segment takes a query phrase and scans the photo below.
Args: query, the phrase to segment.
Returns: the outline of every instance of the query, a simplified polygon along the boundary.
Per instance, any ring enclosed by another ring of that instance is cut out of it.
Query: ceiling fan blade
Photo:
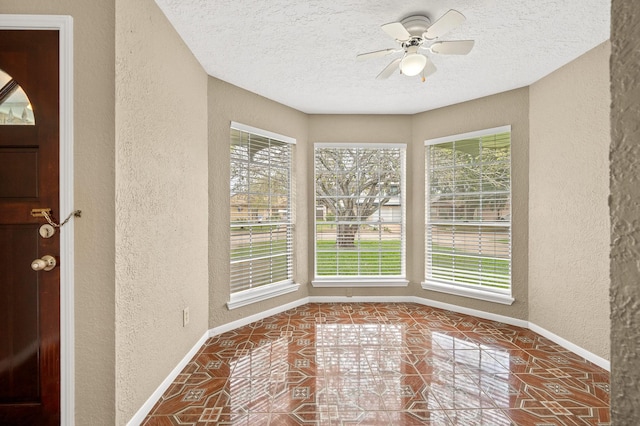
[[[395,52],[400,51],[397,49],[385,49],[383,50],[375,51],[361,54],[357,55],[356,59],[360,61],[368,59],[376,58],[385,56]]]
[[[462,40],[460,41],[449,41],[437,42],[431,45],[430,49],[433,53],[449,55],[465,55],[469,53],[474,45],[474,40]]]
[[[385,67],[376,78],[379,79],[386,79],[390,77],[393,73],[399,69],[400,61],[401,63],[401,58],[398,58]]]
[[[459,12],[455,10],[451,9],[441,17],[423,33],[423,37],[429,40],[433,40],[447,33],[461,24],[466,18]]]
[[[437,69],[433,63],[429,58],[427,58],[427,62],[421,74],[421,75],[425,77],[430,75],[436,72],[438,70]]]
[[[381,26],[382,30],[388,34],[391,37],[397,40],[404,41],[411,39],[411,34],[407,30],[400,22],[395,22],[393,23],[389,23]]]

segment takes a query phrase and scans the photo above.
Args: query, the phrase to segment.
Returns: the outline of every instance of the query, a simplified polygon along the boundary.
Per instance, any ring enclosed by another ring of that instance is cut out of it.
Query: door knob
[[[55,258],[49,255],[44,255],[41,259],[37,259],[32,262],[31,266],[34,271],[38,271],[42,270],[47,271],[54,269],[57,263]]]

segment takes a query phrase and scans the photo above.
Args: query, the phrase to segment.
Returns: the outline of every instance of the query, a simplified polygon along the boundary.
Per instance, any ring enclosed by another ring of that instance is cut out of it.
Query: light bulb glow
[[[403,74],[409,76],[414,76],[419,74],[424,68],[427,62],[427,58],[423,55],[416,53],[408,54],[402,59],[400,68]]]

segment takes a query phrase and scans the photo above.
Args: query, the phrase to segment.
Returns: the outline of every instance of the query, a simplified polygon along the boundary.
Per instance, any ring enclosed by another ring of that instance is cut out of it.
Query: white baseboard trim
[[[309,298],[305,297],[281,306],[276,307],[235,321],[210,329],[208,333],[208,337],[212,337],[241,327],[270,316],[278,314],[285,311],[305,304],[309,302]]]
[[[528,321],[487,312],[459,306],[418,297],[414,297],[413,302],[427,306],[433,307],[463,314],[470,315],[489,320],[525,328],[528,328]]]
[[[581,347],[537,325],[533,323],[529,322],[529,329],[547,338],[557,344],[567,349],[610,372],[610,361],[592,353]]]
[[[610,372],[610,362],[582,348],[551,332],[528,321],[431,300],[415,296],[310,296],[222,325],[208,330],[185,356],[127,424],[127,426],[139,426],[155,404],[181,371],[195,355],[208,338],[227,332],[265,318],[308,303],[415,303],[490,320],[529,329],[547,338],[604,369]]]
[[[127,426],[137,426],[141,424],[157,402],[192,358],[193,358],[209,337],[209,331],[206,331],[202,336],[163,381],[147,400],[130,420],[127,424]]]
[[[410,303],[414,301],[412,296],[311,296],[308,298],[310,303],[385,303],[383,302],[392,303]]]

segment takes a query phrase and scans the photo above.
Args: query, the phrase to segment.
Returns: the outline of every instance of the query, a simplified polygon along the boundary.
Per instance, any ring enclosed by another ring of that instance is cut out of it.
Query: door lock
[[[54,257],[49,255],[45,255],[40,259],[36,259],[31,263],[31,267],[34,271],[38,271],[42,270],[46,271],[50,271],[55,268],[57,263]]]
[[[47,238],[51,238],[55,233],[55,229],[52,225],[48,224],[43,224],[39,229],[39,233],[41,237],[47,239]]]

